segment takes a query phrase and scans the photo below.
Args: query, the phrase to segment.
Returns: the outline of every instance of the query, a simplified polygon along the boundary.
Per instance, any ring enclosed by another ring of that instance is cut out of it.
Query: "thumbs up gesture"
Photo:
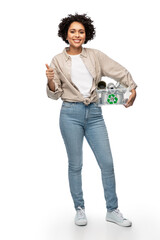
[[[47,68],[46,73],[47,79],[48,77],[48,81],[49,83],[52,79],[53,81],[54,76],[54,72],[52,67],[51,69],[48,64],[45,64]]]
[[[48,85],[50,89],[50,90],[55,91],[55,85],[53,81],[52,81],[54,78],[54,73],[53,68],[50,68],[48,64],[45,64],[47,68],[46,73],[46,74],[48,81]]]

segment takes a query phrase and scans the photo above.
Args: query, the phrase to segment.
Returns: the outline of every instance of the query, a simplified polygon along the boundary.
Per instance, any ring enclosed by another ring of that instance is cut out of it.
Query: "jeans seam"
[[[100,167],[100,162],[98,160],[98,156],[96,150],[92,141],[90,140],[88,139],[90,138],[87,139],[91,146],[93,147],[95,155],[97,159],[98,164]],[[89,135],[86,133],[85,135],[88,137]],[[102,167],[102,166],[101,165],[101,167]]]

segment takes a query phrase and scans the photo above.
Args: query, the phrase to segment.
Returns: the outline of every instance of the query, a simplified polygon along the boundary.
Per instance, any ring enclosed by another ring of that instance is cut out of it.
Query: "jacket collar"
[[[70,49],[68,48],[70,47],[65,47],[63,51],[63,52],[66,62],[70,57],[67,52],[66,50]],[[87,53],[85,48],[82,47],[82,53],[81,51],[80,56],[85,57],[87,57]]]

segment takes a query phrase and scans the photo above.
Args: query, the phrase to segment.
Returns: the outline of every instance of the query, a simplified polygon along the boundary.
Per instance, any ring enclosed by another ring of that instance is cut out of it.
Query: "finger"
[[[133,104],[133,102],[131,101],[123,105],[126,107],[126,108],[132,106]]]
[[[130,96],[126,104],[126,105],[130,105],[133,101],[133,97],[131,96]]]
[[[46,73],[47,77],[54,77],[54,74],[52,74]]]
[[[53,72],[53,68],[50,68],[45,71],[47,72]]]
[[[54,76],[54,73],[52,72],[47,72],[46,75],[49,76]]]
[[[47,64],[45,64],[48,70],[49,69],[50,69],[49,65]]]
[[[126,108],[130,106],[131,104],[131,99],[128,99],[128,100],[124,105]]]
[[[127,108],[131,106],[129,104],[127,105],[128,104],[123,105]]]
[[[53,69],[49,69],[51,70],[46,70],[46,73],[50,75],[54,75],[54,73]]]
[[[129,99],[125,104],[125,106],[128,106],[130,103]]]
[[[124,104],[124,105],[127,109],[129,106],[130,105]]]

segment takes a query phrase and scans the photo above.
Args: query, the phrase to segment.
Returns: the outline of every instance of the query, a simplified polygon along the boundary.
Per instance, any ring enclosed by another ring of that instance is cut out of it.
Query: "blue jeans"
[[[101,107],[97,106],[96,103],[91,103],[88,105],[86,105],[82,102],[69,102],[63,101],[60,113],[59,123],[62,136],[66,148],[68,159],[68,174],[70,190],[71,194],[74,204],[76,211],[78,207],[85,208],[83,196],[81,170],[82,170],[83,160],[82,148],[84,135],[94,154],[101,171],[102,182],[104,191],[104,195],[106,202],[106,207],[108,211],[112,211],[118,207],[118,201],[116,193],[116,187],[114,169],[112,156],[107,131],[103,117]]]

